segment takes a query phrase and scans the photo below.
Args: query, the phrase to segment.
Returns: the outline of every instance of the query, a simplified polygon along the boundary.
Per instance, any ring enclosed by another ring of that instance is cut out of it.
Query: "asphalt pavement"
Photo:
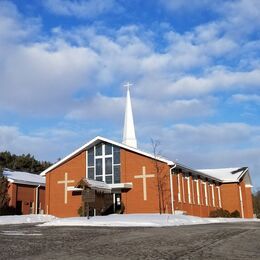
[[[251,222],[249,223],[236,223],[214,224],[186,226],[155,228],[139,228],[85,227],[39,227],[35,225],[24,224],[22,225],[0,225],[0,259],[111,259],[248,259],[260,259],[260,222]]]

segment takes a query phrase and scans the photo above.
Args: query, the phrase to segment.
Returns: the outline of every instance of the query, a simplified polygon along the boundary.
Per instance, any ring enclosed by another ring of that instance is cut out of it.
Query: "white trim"
[[[246,184],[245,187],[248,188],[252,188],[254,186],[250,184]]]
[[[188,194],[188,203],[191,204],[191,196],[190,181],[190,176],[184,178],[187,180]]]
[[[208,194],[207,183],[205,182],[203,182],[204,187],[204,191],[205,195],[204,193],[205,197],[205,206],[209,206],[208,199]]]
[[[196,185],[197,199],[197,204],[200,205],[200,186],[199,188],[200,184],[199,186],[199,180],[194,180],[196,181]]]
[[[185,189],[184,185],[185,187],[184,183],[184,179],[183,175],[181,176],[182,182],[182,199],[183,203],[186,203],[185,193]]]
[[[218,204],[221,209],[222,207],[221,195],[220,186],[217,186],[218,194],[218,196],[219,204]]]
[[[215,197],[214,186],[215,185],[211,184],[212,196],[212,206],[215,207]]]
[[[239,194],[240,200],[241,214],[242,218],[244,218],[244,212],[243,203],[242,192],[240,184],[239,186]]]
[[[176,167],[176,165],[174,166],[169,169],[170,179],[170,184],[171,200],[171,204],[172,214],[173,214],[175,213],[174,204],[173,184],[172,174],[172,170]]]
[[[32,186],[37,186],[39,185],[45,187],[45,186],[47,184],[38,182],[34,182],[19,180],[9,179],[8,177],[8,180],[7,178],[8,182],[18,184],[22,184]]]
[[[131,189],[133,186],[132,182],[128,182],[130,183],[121,183],[107,184],[111,189]]]
[[[77,188],[73,186],[69,186],[68,188],[67,186],[67,191],[81,191],[84,189],[80,188]]]
[[[192,203],[195,204],[195,195],[194,184],[194,180],[191,175],[192,192]]]
[[[181,190],[180,177],[180,173],[177,174],[178,188],[178,202],[182,202],[181,197]]]

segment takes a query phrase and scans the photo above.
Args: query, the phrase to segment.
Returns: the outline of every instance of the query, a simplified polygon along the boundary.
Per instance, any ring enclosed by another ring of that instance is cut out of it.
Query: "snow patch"
[[[40,226],[87,226],[120,227],[160,227],[169,226],[192,225],[201,224],[222,223],[258,221],[260,220],[255,219],[228,218],[203,218],[192,216],[185,215],[157,214],[126,214],[122,215],[112,214],[114,215],[102,216],[96,216],[89,219],[86,217],[60,218],[43,224],[38,225]]]
[[[39,215],[33,214],[29,214],[31,215],[22,215],[0,216],[0,225],[13,224],[33,223],[40,223],[45,222],[52,221],[56,219],[56,217],[49,215],[37,214]]]

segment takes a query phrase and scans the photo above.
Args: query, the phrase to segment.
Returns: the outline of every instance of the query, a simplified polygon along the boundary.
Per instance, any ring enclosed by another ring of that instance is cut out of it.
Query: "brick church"
[[[100,203],[89,203],[90,209],[93,215],[106,214],[106,212],[114,212],[127,214],[134,213],[184,213],[190,215],[205,217],[209,216],[210,212],[219,209],[224,209],[230,212],[238,211],[242,218],[253,218],[251,187],[252,188],[248,167],[244,167],[217,169],[209,169],[197,170],[165,158],[139,150],[137,146],[129,89],[129,85],[127,89],[125,119],[122,143],[98,136],[42,172],[41,175],[46,176],[45,207],[45,213],[61,217],[73,217],[79,215],[80,209],[85,202],[83,198],[83,191],[90,189],[94,191]]]

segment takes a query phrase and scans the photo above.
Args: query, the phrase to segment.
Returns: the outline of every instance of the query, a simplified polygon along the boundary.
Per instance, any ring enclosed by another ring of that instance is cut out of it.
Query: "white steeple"
[[[133,84],[127,83],[124,85],[127,89],[126,103],[125,114],[124,124],[123,137],[123,144],[136,148],[137,148],[137,142],[135,134],[135,130],[133,117],[131,101],[130,92],[130,86]]]

